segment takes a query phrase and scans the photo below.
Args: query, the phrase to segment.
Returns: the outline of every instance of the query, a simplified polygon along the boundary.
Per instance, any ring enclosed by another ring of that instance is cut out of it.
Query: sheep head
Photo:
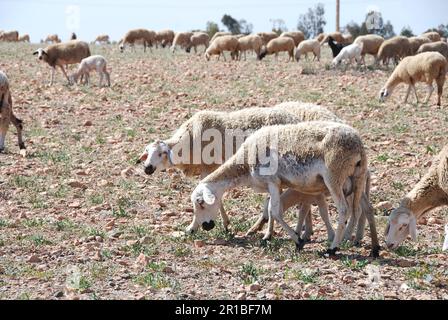
[[[146,174],[150,175],[157,171],[163,171],[172,166],[172,152],[169,146],[165,142],[161,141],[156,141],[148,145],[138,159],[137,164],[144,162],[144,170]]]
[[[386,244],[389,249],[396,249],[405,239],[409,234],[414,242],[417,238],[416,223],[416,219],[412,212],[408,209],[404,207],[399,207],[393,211],[389,217],[389,221],[385,231],[386,235]]]
[[[44,50],[46,49],[40,48],[38,48],[34,53],[33,51],[33,55],[37,55],[37,57],[39,60],[43,60],[46,61],[48,56],[48,53]]]
[[[195,189],[191,195],[191,199],[194,209],[194,213],[193,222],[189,226],[185,232],[191,233],[197,230],[201,225],[204,230],[208,231],[214,228],[216,219],[218,215],[221,202],[221,198],[208,184],[204,183],[200,183]]]

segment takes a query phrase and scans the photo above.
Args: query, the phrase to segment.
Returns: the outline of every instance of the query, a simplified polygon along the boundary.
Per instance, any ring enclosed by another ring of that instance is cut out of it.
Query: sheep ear
[[[148,154],[146,151],[137,159],[136,164],[138,164],[144,161],[146,161],[147,157],[148,159]]]
[[[42,50],[42,54],[45,55],[49,56],[48,55],[47,52],[44,50]]]
[[[36,51],[33,52],[33,55],[37,55],[38,53],[37,49]]]
[[[212,193],[210,189],[206,188],[204,188],[203,195],[205,203],[207,203],[209,205],[213,205],[215,203],[216,199],[215,195]]]
[[[387,238],[390,228],[390,222],[388,222],[386,228],[385,229],[384,236],[386,236]]]
[[[412,215],[410,219],[409,228],[410,234],[413,241],[417,241],[417,235],[416,224],[416,220],[414,216]]]

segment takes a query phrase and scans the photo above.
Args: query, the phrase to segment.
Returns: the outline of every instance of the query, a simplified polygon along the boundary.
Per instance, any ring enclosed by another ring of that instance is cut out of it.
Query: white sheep
[[[241,60],[242,53],[244,52],[244,60],[246,60],[246,51],[252,50],[256,53],[257,59],[260,59],[261,47],[262,49],[263,42],[260,36],[259,36],[255,34],[251,34],[251,35],[244,36],[238,39],[238,59]]]
[[[305,122],[300,124],[265,127],[252,134],[229,160],[201,181],[192,193],[191,198],[194,208],[194,217],[186,232],[192,232],[202,226],[204,230],[212,230],[219,209],[222,205],[222,197],[225,191],[243,185],[251,187],[258,192],[268,192],[270,196],[269,209],[269,227],[265,237],[273,232],[273,219],[279,223],[298,246],[302,246],[302,241],[291,227],[283,220],[280,199],[282,187],[287,187],[308,194],[322,194],[328,189],[335,203],[339,213],[338,227],[328,253],[334,255],[344,235],[345,228],[351,214],[349,206],[345,197],[343,187],[348,178],[353,182],[353,212],[356,218],[360,216],[360,200],[364,191],[367,168],[367,159],[363,144],[357,132],[349,126],[333,122]]]
[[[262,48],[260,55],[260,60],[264,58],[266,55],[270,55],[275,54],[276,59],[277,57],[279,52],[287,52],[288,54],[288,61],[294,61],[294,51],[295,47],[293,38],[287,37],[278,37],[271,40],[270,40],[268,44]]]
[[[301,55],[305,55],[307,57],[308,53],[311,52],[315,55],[313,60],[317,58],[318,62],[319,60],[320,62],[321,52],[320,42],[315,39],[311,39],[307,40],[301,41],[296,50],[295,57],[296,61],[299,62]]]
[[[212,55],[218,55],[218,61],[221,55],[222,55],[225,62],[226,60],[224,51],[229,51],[231,55],[232,59],[236,59],[238,55],[238,40],[235,36],[225,35],[216,38],[210,45],[207,49],[205,53],[205,57],[208,61]]]
[[[428,52],[432,52],[430,51],[442,53],[441,54],[447,59],[448,59],[448,43],[441,41],[437,41],[439,42],[433,42],[422,44],[419,48],[417,52],[417,53]]]
[[[39,48],[32,54],[37,56],[39,60],[44,61],[52,68],[50,85],[52,85],[54,81],[54,73],[58,65],[70,84],[70,80],[64,68],[64,65],[79,63],[83,59],[90,56],[90,50],[88,44],[85,42],[77,40],[73,40],[65,43],[60,43],[51,45],[45,48]]]
[[[361,53],[362,59],[362,63],[365,64],[365,55],[368,54],[374,56],[376,62],[376,59],[379,49],[384,41],[384,38],[378,35],[373,34],[369,34],[369,35],[358,36],[355,40],[354,44],[355,43],[362,43],[363,45],[363,49]]]
[[[19,35],[18,31],[14,31],[16,30],[12,31],[4,32],[0,33],[0,41],[15,42],[17,42],[19,37]]]
[[[434,90],[433,86],[433,82],[436,81],[438,88],[438,100],[437,105],[441,106],[441,97],[443,93],[443,86],[445,82],[447,67],[447,61],[443,55],[437,52],[426,52],[404,58],[395,69],[383,88],[381,90],[379,95],[380,101],[384,101],[391,96],[396,86],[402,83],[408,84],[408,89],[404,101],[406,103],[411,90],[413,88],[417,102],[419,102],[415,86],[416,82],[425,82],[428,87],[428,94],[425,103],[428,102]]]
[[[435,158],[432,165],[429,170],[417,184],[401,201],[399,207],[393,210],[389,218],[389,222],[386,228],[386,244],[389,249],[395,249],[410,235],[413,240],[416,241],[417,235],[416,223],[424,214],[435,208],[448,205],[448,146],[445,146],[439,154]]]
[[[10,123],[13,123],[17,130],[18,142],[19,147],[21,150],[25,150],[25,145],[23,141],[22,134],[23,126],[22,121],[15,116],[13,111],[12,98],[10,90],[9,81],[5,73],[0,70],[0,153],[4,151],[6,134],[8,130]]]
[[[77,83],[79,78],[85,77],[86,84],[89,84],[90,72],[96,70],[100,78],[99,82],[99,86],[102,86],[103,78],[105,78],[108,86],[110,86],[110,75],[107,69],[107,61],[103,56],[99,55],[94,55],[83,59],[80,64],[77,70],[71,77],[73,83]]]
[[[119,42],[119,48],[122,53],[125,49],[125,45],[128,44],[132,46],[139,41],[142,42],[144,48],[144,52],[146,52],[146,47],[149,47],[151,52],[152,52],[152,47],[156,40],[156,34],[154,31],[145,29],[132,29],[134,30],[129,30],[125,35]]]
[[[354,43],[343,48],[339,54],[334,58],[332,62],[333,66],[339,65],[343,60],[348,60],[352,64],[354,59],[357,63],[361,62],[362,58],[361,56],[363,48],[363,42],[358,42],[360,43]]]
[[[398,61],[403,58],[410,55],[411,51],[412,51],[411,44],[410,40],[406,37],[402,36],[396,36],[384,41],[381,45],[378,51],[377,57],[377,61],[381,61],[384,65],[388,65],[393,58],[395,64],[398,64]]]
[[[179,46],[184,49],[186,49],[190,47],[192,32],[179,32],[175,34],[175,35],[171,48],[172,53],[174,53],[176,49],[177,46]]]

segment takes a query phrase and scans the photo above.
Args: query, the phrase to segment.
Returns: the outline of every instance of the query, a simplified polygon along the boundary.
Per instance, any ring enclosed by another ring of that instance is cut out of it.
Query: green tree
[[[240,25],[238,21],[231,16],[226,14],[222,17],[221,21],[227,28],[229,32],[233,33],[234,34],[240,34],[241,32]]]
[[[316,37],[318,34],[323,33],[326,22],[324,15],[325,15],[325,9],[323,3],[319,3],[313,8],[309,8],[307,14],[300,14],[298,22],[297,29],[303,32],[306,38]]]
[[[206,24],[206,34],[207,32],[210,38],[211,39],[215,33],[219,32],[219,27],[217,23],[210,21],[209,20]]]
[[[272,24],[272,31],[278,34],[279,35],[284,32],[287,31],[287,28],[284,20],[282,19],[270,19],[270,21]]]
[[[249,23],[244,19],[238,21],[239,25],[240,33],[247,34],[248,34],[252,33],[253,29],[253,25],[250,23]]]
[[[384,38],[387,39],[395,36],[396,34],[394,31],[394,30],[393,26],[389,20],[382,26],[384,27],[377,32],[376,33],[380,35]]]
[[[404,26],[400,33],[401,36],[411,37],[414,37],[415,35],[412,30],[409,26]]]

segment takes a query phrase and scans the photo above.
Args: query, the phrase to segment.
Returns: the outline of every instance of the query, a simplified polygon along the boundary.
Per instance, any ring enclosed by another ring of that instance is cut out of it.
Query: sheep
[[[441,37],[439,33],[434,31],[432,32],[427,32],[422,34],[421,36],[429,39],[433,42],[437,42],[441,40]]]
[[[177,46],[181,46],[180,47],[185,49],[189,47],[190,46],[191,38],[191,36],[194,34],[191,32],[178,32],[180,33],[176,33],[172,44],[171,49],[172,53],[174,53]]]
[[[363,64],[365,64],[365,55],[368,54],[374,56],[376,62],[379,49],[384,41],[384,38],[378,35],[370,34],[368,35],[358,36],[353,43],[358,44],[362,43],[363,45],[363,49],[361,55],[361,59]]]
[[[95,45],[95,43],[104,44],[108,44],[110,43],[110,39],[108,35],[104,34],[102,35],[98,35],[93,42]]]
[[[52,35],[48,35],[44,41],[44,43],[50,43],[50,42],[54,44],[57,43],[61,43],[61,41],[58,36],[57,34],[50,34]]]
[[[77,36],[73,31],[70,38],[70,40],[76,40],[77,38]]]
[[[28,34],[24,34],[24,35],[19,36],[18,41],[21,42],[28,42],[29,44],[30,40],[30,36]]]
[[[164,49],[166,46],[170,47],[173,42],[175,35],[174,31],[167,29],[168,30],[163,30],[156,32],[156,48],[159,43]]]
[[[448,249],[448,224],[446,224],[445,227],[445,238],[444,243],[442,249],[442,251],[447,251]]]
[[[284,32],[279,36],[282,37],[289,37],[293,39],[294,41],[295,47],[297,47],[301,42],[305,40],[305,36],[304,36],[303,32],[299,31],[292,31],[290,32]]]
[[[319,40],[319,37],[322,38],[321,42],[320,40],[321,45],[327,43],[329,37],[331,37],[337,42],[342,44],[346,43],[347,39],[345,38],[344,37],[341,32],[335,32],[327,34],[326,34],[322,37],[320,34],[318,38]]]
[[[77,83],[79,78],[85,76],[86,82],[89,85],[89,75],[90,71],[96,70],[100,77],[99,86],[102,86],[103,78],[106,77],[107,85],[110,86],[110,76],[107,70],[107,61],[103,56],[99,55],[94,55],[83,59],[78,67],[77,71],[71,76],[72,83]]]
[[[195,53],[197,53],[197,46],[203,45],[204,47],[204,52],[205,54],[205,50],[208,48],[209,44],[209,36],[207,33],[203,32],[196,32],[191,36],[190,41],[190,45],[186,49],[187,52],[190,52],[192,46],[194,49]]]
[[[73,40],[65,43],[55,44],[50,45],[44,49],[43,48],[39,48],[32,54],[37,56],[39,60],[44,61],[49,64],[52,69],[50,85],[52,85],[54,81],[54,77],[55,71],[58,65],[70,84],[70,80],[65,71],[64,65],[79,63],[83,59],[90,56],[90,50],[88,44],[85,42],[77,40]]]
[[[217,38],[222,36],[231,35],[233,34],[230,32],[216,32],[210,40],[210,42],[212,42]]]
[[[22,121],[16,117],[13,111],[12,98],[10,90],[9,81],[5,73],[0,70],[0,153],[4,152],[5,145],[5,141],[6,135],[11,122],[17,129],[18,142],[19,148],[21,151],[26,149],[25,145],[23,141],[22,132],[23,128]]]
[[[149,46],[151,52],[152,50],[151,48],[155,42],[156,37],[156,33],[154,31],[145,29],[132,29],[134,30],[129,30],[125,35],[119,42],[119,48],[122,53],[125,49],[125,45],[128,44],[132,46],[138,41],[142,42],[144,48],[144,52],[146,52],[146,47]]]
[[[321,52],[320,43],[315,39],[308,39],[310,40],[305,40],[301,42],[298,46],[295,54],[295,58],[297,62],[299,62],[301,55],[306,55],[306,57],[309,52],[311,52],[315,55],[313,60],[317,58],[318,61],[320,61]]]
[[[431,41],[429,38],[421,36],[417,37],[413,37],[409,38],[410,46],[410,50],[409,55],[415,55],[421,46],[426,43],[431,43]]]
[[[18,40],[19,35],[18,31],[10,31],[8,32],[2,32],[0,35],[0,41],[15,42],[19,41]]]
[[[240,38],[238,40],[238,59],[241,60],[242,53],[244,52],[244,60],[246,60],[246,51],[251,50],[253,50],[256,54],[258,60],[260,60],[260,55],[263,42],[261,37],[255,34],[251,34]]]
[[[434,159],[433,163],[428,171],[409,193],[400,201],[399,207],[393,210],[389,217],[388,224],[385,231],[386,237],[386,244],[389,249],[396,249],[406,238],[409,234],[414,242],[417,238],[416,222],[426,213],[438,207],[448,205],[448,146],[445,146],[441,151]]]
[[[393,91],[398,84],[403,83],[408,84],[408,89],[404,101],[406,103],[412,87],[418,104],[418,98],[415,86],[415,82],[425,82],[428,87],[428,94],[425,103],[429,101],[431,95],[434,89],[432,85],[433,81],[436,81],[438,88],[438,100],[437,105],[441,106],[441,98],[443,91],[443,87],[445,80],[446,73],[448,69],[447,65],[447,61],[443,55],[438,52],[425,52],[417,55],[404,58],[396,68],[380,92],[380,101],[383,102],[392,95]]]
[[[238,45],[239,43],[237,38],[233,36],[225,35],[226,36],[221,36],[215,39],[210,45],[207,49],[205,53],[205,57],[209,62],[211,55],[218,55],[218,61],[222,53],[225,62],[226,60],[224,51],[230,51],[232,59],[236,59],[238,55]]]
[[[277,58],[277,56],[279,52],[283,52],[284,51],[288,52],[289,58],[288,56],[288,61],[294,61],[294,51],[295,47],[294,44],[294,40],[288,37],[279,37],[271,40],[267,45],[262,48],[260,55],[260,60],[264,58],[267,55],[275,54]]]
[[[256,34],[262,38],[263,42],[263,46],[264,44],[265,46],[272,40],[278,37],[279,37],[277,33],[273,32],[260,32]]]
[[[333,58],[337,58],[336,57],[344,47],[348,46],[347,45],[340,43],[336,43],[332,37],[328,37],[328,43],[332,52],[333,56]]]
[[[325,33],[320,33],[315,39],[319,41],[319,43],[323,43],[322,42],[325,38],[326,37]]]
[[[251,130],[255,130],[268,125],[298,123],[304,121],[320,120],[333,121],[341,121],[338,117],[323,107],[299,102],[287,102],[271,108],[249,108],[231,112],[201,111],[197,113],[183,124],[169,140],[158,140],[148,145],[136,163],[144,162],[144,172],[149,175],[172,167],[176,167],[188,176],[200,175],[202,178],[216,169],[239,148],[239,144]],[[226,151],[220,153],[221,158],[209,163],[194,161],[193,151],[202,153],[207,144],[201,140],[203,133],[210,129],[218,130],[224,138],[221,149]],[[200,150],[190,148],[191,155],[184,162],[174,158],[175,150],[186,145],[198,145]],[[229,220],[222,208],[224,225],[227,229]],[[230,141],[232,145],[231,149],[225,147]],[[233,140],[236,135],[237,142]],[[200,133],[196,132],[199,128]]]
[[[390,39],[384,41],[380,47],[377,56],[377,60],[382,62],[384,65],[388,65],[390,60],[394,59],[395,64],[398,64],[399,60],[409,55],[411,51],[410,41],[407,37],[401,36],[397,36]]]
[[[344,60],[349,60],[350,64],[351,62],[352,64],[354,59],[358,64],[361,60],[361,55],[363,48],[363,43],[361,42],[359,43],[354,43],[343,48],[339,54],[334,58],[332,62],[333,66],[335,66],[339,64]]]
[[[300,249],[303,242],[296,233],[282,218],[280,198],[282,187],[286,187],[308,194],[321,194],[329,190],[339,212],[338,227],[333,241],[327,253],[334,256],[344,235],[345,227],[351,212],[343,190],[344,184],[349,178],[352,182],[353,200],[353,212],[356,218],[360,215],[360,201],[364,189],[367,170],[367,159],[364,147],[359,135],[353,128],[340,123],[320,121],[278,126],[265,127],[252,134],[241,146],[235,154],[216,170],[200,181],[191,195],[194,211],[193,221],[185,231],[189,233],[196,231],[200,226],[207,231],[214,227],[218,210],[222,205],[222,197],[225,191],[242,185],[252,187],[256,192],[269,192],[269,228],[267,234],[272,233],[273,219],[281,225]]]
[[[448,58],[448,44],[445,42],[440,41],[436,42],[432,42],[421,45],[417,52],[417,53],[430,52],[438,52],[442,54],[447,60]]]

